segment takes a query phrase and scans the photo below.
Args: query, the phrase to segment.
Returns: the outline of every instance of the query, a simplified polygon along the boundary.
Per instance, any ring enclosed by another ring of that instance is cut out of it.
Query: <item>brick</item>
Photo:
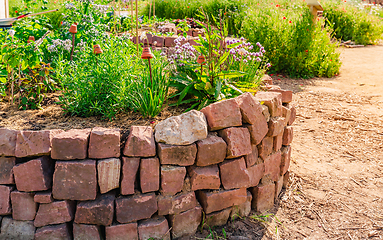
[[[140,171],[140,178],[141,192],[144,193],[150,192],[157,191],[159,190],[160,182],[160,164],[158,158],[143,158],[142,160],[141,158]]]
[[[208,123],[209,131],[213,131],[223,129],[228,127],[241,126],[242,124],[242,117],[240,109],[238,104],[235,99],[229,99],[225,100],[211,104],[201,110],[205,115]]]
[[[18,130],[5,129],[1,128],[3,129],[0,129],[0,156],[15,156],[16,142]]]
[[[282,144],[285,145],[290,145],[293,139],[293,127],[291,126],[287,126],[284,130],[283,135],[283,139]]]
[[[15,154],[17,158],[36,156],[49,155],[51,151],[51,140],[53,136],[58,134],[64,130],[43,130],[41,131],[19,131],[17,135]]]
[[[275,183],[275,191],[274,200],[276,201],[278,199],[279,195],[282,190],[284,178],[284,176],[279,176],[278,180]]]
[[[128,224],[113,225],[105,228],[106,238],[106,240],[128,240],[126,239],[133,240],[138,240],[138,236],[137,223],[130,223]]]
[[[222,226],[226,224],[230,216],[231,210],[231,208],[226,208],[226,209],[216,212],[211,213],[206,215],[205,218],[205,222],[203,226],[205,228],[210,228],[218,226]]]
[[[282,106],[282,117],[285,119],[284,124],[285,127],[288,123],[290,119],[291,115],[291,110],[288,108],[284,106]]]
[[[51,155],[52,159],[62,160],[66,160],[83,159],[87,158],[89,136],[91,131],[90,129],[72,129],[65,132],[62,132],[56,135],[52,139],[52,144]]]
[[[274,151],[279,151],[281,148],[282,147],[283,133],[282,133],[274,137],[273,138],[273,147]]]
[[[294,122],[296,118],[296,108],[292,105],[289,104],[288,107],[289,108],[291,112],[289,122],[288,120],[288,125],[292,125]]]
[[[142,194],[126,197],[120,197],[116,199],[116,218],[119,223],[127,223],[136,221],[149,218],[155,213],[156,213],[158,208],[157,205],[156,195],[153,193],[146,194]]]
[[[52,179],[54,167],[54,163],[48,156],[44,156],[34,160],[29,161],[25,163],[19,164],[14,167],[13,170],[16,186],[19,191],[31,192],[32,191],[42,191],[50,189],[52,186]]]
[[[239,205],[245,202],[247,198],[246,188],[239,189],[227,190],[222,190],[213,192],[207,191],[198,191],[197,193],[198,199],[205,213],[208,214],[212,212],[219,211],[224,209],[235,205]]]
[[[46,191],[44,192],[36,192],[34,196],[34,201],[37,203],[49,203],[53,202],[52,192],[50,191]]]
[[[152,39],[154,44],[154,42],[157,42],[156,46],[159,47],[163,47],[164,45],[164,37],[156,36],[154,35]]]
[[[219,164],[221,180],[223,186],[225,190],[229,190],[230,189],[247,187],[249,185],[250,181],[250,177],[248,172],[246,168],[246,164],[244,159],[242,156],[242,158],[231,160],[224,161],[223,163]]]
[[[142,221],[138,224],[138,228],[139,238],[141,240],[153,239],[170,240],[170,234],[169,229],[168,222],[165,217],[161,216],[162,217],[158,217],[149,219]]]
[[[101,231],[100,226],[91,225],[79,224],[74,223],[73,226],[73,234],[74,240],[98,240],[102,239],[101,235]]]
[[[114,189],[119,188],[120,179],[121,165],[120,159],[116,158],[111,158],[109,159],[99,160],[97,164],[98,182],[98,184],[100,188],[100,193],[102,194]]]
[[[50,240],[54,239],[63,240],[70,240],[72,239],[68,224],[64,223],[63,224],[51,226],[45,226],[41,228],[37,229],[36,233],[35,234],[35,240]]]
[[[167,164],[171,165],[188,166],[193,165],[195,161],[197,153],[197,148],[195,143],[191,144],[192,145],[181,146],[171,145],[160,143],[159,142],[157,146],[158,154],[159,158],[162,165],[166,165]]]
[[[285,188],[287,188],[290,176],[290,172],[288,170],[284,175],[283,184],[283,188],[287,189]]]
[[[262,111],[263,110],[259,101],[255,99],[255,98],[251,93],[247,92],[235,98],[235,99],[239,106],[242,115],[242,119],[243,123],[253,124],[257,124],[258,122],[258,118],[263,118]]]
[[[192,166],[188,168],[188,173],[190,177],[191,190],[194,191],[204,189],[219,189],[221,184],[219,173],[219,169],[217,165],[211,165],[213,166],[201,167]]]
[[[174,42],[177,37],[165,37],[165,41],[164,39],[165,45],[167,47],[173,47],[175,46],[175,42]]]
[[[186,173],[186,168],[184,167],[172,166],[168,166],[164,165],[166,166],[161,166],[161,193],[164,195],[174,195],[182,190],[183,185]]]
[[[282,97],[282,103],[290,103],[292,101],[292,97],[293,97],[292,91],[288,90],[278,89],[271,89],[268,91],[273,92],[281,93]]]
[[[0,184],[15,184],[14,179],[13,170],[12,170],[13,168],[16,164],[16,158],[14,157],[0,157]]]
[[[79,201],[92,200],[96,199],[97,189],[96,166],[96,161],[90,160],[84,160],[82,161],[70,161],[72,162],[58,161],[56,163],[55,170],[53,178],[53,185],[52,189],[53,197],[56,199],[81,200]]]
[[[35,218],[38,205],[34,200],[34,193],[29,193],[16,191],[12,191],[14,192],[11,192],[12,214],[12,218],[16,220],[28,221],[36,219]]]
[[[170,215],[169,218],[170,225],[172,228],[171,232],[173,239],[190,236],[195,234],[201,222],[202,218],[202,209],[199,205],[189,210],[182,212],[178,214]]]
[[[271,178],[274,180],[272,181],[277,181],[280,174],[281,158],[281,152],[279,151],[277,152],[275,152],[269,156],[264,160],[265,168],[265,175],[270,174]]]
[[[91,132],[89,139],[89,145],[88,152],[89,158],[96,159],[118,158],[120,155],[120,129],[110,129],[98,127],[94,127]]]
[[[189,210],[193,208],[197,205],[197,202],[196,197],[194,192],[190,192],[186,193],[182,193],[175,196],[163,196],[161,195],[157,196],[158,208],[158,215],[163,215],[176,214]]]
[[[11,200],[11,192],[13,189],[13,187],[12,186],[8,186],[0,185],[0,215],[7,215],[12,213]]]
[[[224,139],[227,144],[227,154],[226,158],[234,158],[249,154],[253,151],[252,150],[250,139],[250,134],[247,128],[226,128],[228,129],[220,130],[219,135]]]
[[[269,121],[271,116],[269,110],[269,108],[267,106],[263,105],[262,106],[263,111],[262,112],[265,118],[266,122],[267,122]]]
[[[284,175],[288,170],[290,165],[291,157],[291,148],[290,146],[286,146],[281,149],[281,160],[280,171],[280,175]]]
[[[231,208],[230,219],[234,220],[235,219],[239,217],[241,218],[246,217],[250,214],[251,210],[252,195],[248,190],[247,193],[247,197],[246,202],[243,203],[239,205],[234,206]]]
[[[33,224],[33,221],[21,221],[15,220],[9,217],[4,217],[1,222],[1,230],[0,239],[9,240],[17,239],[24,240],[34,240],[35,228]]]
[[[196,142],[198,150],[197,153],[196,161],[196,165],[201,167],[206,166],[213,165],[218,163],[223,162],[226,156],[226,151],[227,145],[225,141],[220,137],[213,135],[208,135],[207,139],[201,140]]]
[[[267,211],[273,208],[274,204],[275,187],[275,183],[270,183],[266,184],[262,183],[258,186],[250,189],[251,192],[253,197],[252,202],[252,209],[254,209],[257,211],[262,213]]]
[[[51,224],[59,224],[72,221],[74,217],[75,207],[75,203],[72,201],[64,200],[66,201],[55,201],[51,203],[45,204],[40,204],[34,223],[35,227],[40,227],[45,226]]]
[[[123,154],[126,156],[133,157],[154,157],[156,154],[156,148],[153,131],[152,127],[148,126],[132,126],[130,130],[130,133],[127,139],[124,150]]]
[[[259,118],[257,119],[258,123],[251,125],[245,124],[244,127],[246,127],[248,130],[250,134],[251,143],[257,145],[261,142],[264,137],[265,137],[269,130],[268,125],[265,118]]]
[[[257,186],[264,175],[265,173],[265,165],[263,162],[259,161],[258,161],[259,163],[252,166],[248,168],[247,169],[248,172],[250,177],[250,182],[249,186]]]
[[[273,149],[273,138],[271,137],[265,137],[262,141],[258,146],[258,153],[260,157],[264,160],[266,159],[269,154],[271,154],[271,153]]]
[[[271,118],[269,122],[268,123],[268,127],[269,129],[267,135],[268,136],[274,137],[282,133],[283,133],[284,129],[284,125],[285,119],[281,117],[277,117],[279,118]]]
[[[265,74],[262,78],[262,82],[268,85],[272,85],[273,84],[273,80],[269,75]]]
[[[244,156],[246,164],[247,169],[248,168],[254,165],[258,160],[258,149],[257,145],[254,145],[253,143],[252,148],[252,153],[249,154]]]
[[[115,198],[114,194],[109,193],[109,194],[100,195],[95,199],[97,200],[80,202],[77,205],[77,207],[74,222],[81,224],[88,224],[108,226],[112,224],[113,220],[114,212],[114,204]]]
[[[269,110],[271,117],[277,117],[281,116],[282,112],[282,95],[281,93],[273,92],[262,92],[260,91],[256,93],[255,97],[259,102],[263,102],[263,104],[269,108]]]
[[[127,195],[134,194],[136,179],[137,174],[140,163],[140,158],[132,158],[122,157],[122,164],[121,183],[120,190],[122,195]]]

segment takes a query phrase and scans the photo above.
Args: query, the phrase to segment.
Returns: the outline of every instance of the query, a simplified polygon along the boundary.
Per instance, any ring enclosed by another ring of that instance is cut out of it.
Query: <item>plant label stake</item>
[[[201,65],[201,77],[202,79],[203,69],[203,65],[207,64],[206,63],[205,57],[202,55],[200,55],[197,60],[197,63]]]
[[[149,47],[144,47],[143,50],[143,52],[141,56],[142,59],[147,59],[149,64],[150,77],[152,86],[153,86],[152,75],[151,64],[150,59],[154,57]]]
[[[34,42],[35,41],[35,37],[34,36],[30,36],[27,41],[27,43]]]
[[[72,24],[69,30],[70,33],[72,33],[72,47],[71,51],[70,60],[71,61],[73,60],[73,56],[75,44],[75,35],[77,32],[77,23],[73,23],[75,24]]]
[[[137,51],[137,55],[139,54],[139,50],[138,46],[139,44],[138,29],[138,2],[139,1],[135,0],[136,10],[135,8],[136,16],[136,41]]]
[[[96,66],[98,63],[97,55],[104,53],[103,52],[103,51],[100,46],[101,45],[96,44],[96,46],[95,44],[93,48],[93,52],[96,56]]]

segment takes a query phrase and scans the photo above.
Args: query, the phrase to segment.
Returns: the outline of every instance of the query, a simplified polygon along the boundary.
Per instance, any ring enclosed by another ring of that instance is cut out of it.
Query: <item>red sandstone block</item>
[[[274,92],[281,93],[282,95],[282,103],[290,103],[292,100],[292,95],[293,97],[292,91],[280,89],[274,89],[274,88],[269,90],[270,92]]]
[[[288,170],[290,165],[291,157],[291,148],[290,146],[286,146],[281,149],[281,162],[280,171],[280,175],[284,175]]]
[[[102,194],[108,192],[113,189],[119,188],[120,179],[121,165],[120,159],[116,158],[111,158],[109,159],[99,160],[97,164],[98,182],[98,184],[100,188],[100,193]]]
[[[248,173],[250,177],[250,182],[249,186],[257,186],[264,175],[265,173],[265,166],[263,162],[261,162],[259,163],[254,165],[248,168],[247,169]]]
[[[290,172],[288,170],[284,175],[283,184],[283,188],[287,189],[285,188],[287,188],[290,176]]]
[[[15,220],[10,217],[0,217],[2,218],[1,225],[1,230],[0,239],[5,240],[34,240],[35,228],[33,225],[33,221],[19,221]]]
[[[222,130],[219,132],[220,136],[224,139],[227,144],[227,158],[234,158],[238,157],[252,153],[252,149],[250,139],[250,134],[247,128],[229,128]]]
[[[288,108],[284,106],[282,106],[282,117],[285,119],[284,124],[285,127],[288,123],[290,119],[291,115],[291,110]]]
[[[260,157],[264,160],[266,159],[269,154],[271,154],[271,153],[273,149],[273,138],[271,137],[265,137],[260,144],[259,146],[258,144],[258,153]]]
[[[186,173],[186,168],[184,167],[172,166],[161,166],[161,193],[164,195],[174,195],[182,190],[183,185]]]
[[[167,164],[171,165],[188,166],[193,165],[195,161],[197,153],[197,148],[195,143],[191,144],[192,145],[181,146],[171,145],[160,143],[159,142],[157,146],[158,154],[159,158],[162,165],[166,165]]]
[[[120,197],[116,199],[116,218],[119,223],[127,223],[149,218],[155,213],[156,213],[158,208],[157,205],[156,195],[153,192],[148,194],[143,194],[126,197]]]
[[[289,104],[288,107],[289,108],[291,112],[289,122],[288,120],[288,125],[292,125],[296,118],[296,108],[292,105]]]
[[[37,229],[37,230],[35,234],[35,240],[51,240],[55,239],[64,240],[70,240],[72,239],[69,228],[68,224],[64,223],[63,224],[51,226],[47,226]]]
[[[94,127],[91,132],[89,139],[89,148],[88,150],[89,158],[95,159],[118,158],[120,155],[120,129],[110,129],[98,127]]]
[[[101,233],[100,226],[91,225],[79,224],[74,223],[73,226],[73,234],[74,240],[98,240],[102,239],[101,237]]]
[[[89,136],[91,131],[90,129],[73,129],[68,131],[59,133],[52,138],[52,146],[51,155],[52,159],[65,160],[84,159],[87,157]]]
[[[18,131],[16,130],[4,129],[0,129],[0,156],[15,156],[16,143],[17,135]]]
[[[273,138],[273,147],[274,151],[279,151],[281,148],[282,147],[283,133],[282,133],[274,137]]]
[[[51,203],[45,204],[40,204],[34,223],[35,227],[40,227],[45,226],[51,224],[58,224],[72,221],[74,216],[75,207],[75,203],[76,202],[64,200],[66,201],[55,201]]]
[[[113,193],[109,194],[100,195],[95,199],[97,200],[80,202],[77,205],[75,218],[74,222],[81,224],[90,224],[107,226],[111,225],[113,221],[114,211],[114,203],[115,197]]]
[[[282,144],[285,145],[290,145],[293,139],[293,127],[291,126],[287,126],[284,130],[283,135],[283,139]]]
[[[198,196],[198,199],[205,213],[208,214],[212,212],[222,210],[226,208],[231,207],[235,205],[239,205],[245,202],[247,198],[247,195],[246,188],[240,188],[242,189],[224,190],[223,190],[215,192],[205,191],[201,191],[197,192]]]
[[[258,117],[256,123],[252,125],[247,125],[249,124],[244,125],[249,131],[252,144],[258,145],[266,135],[267,134],[269,130],[268,128],[268,124],[265,118],[263,116],[259,118]]]
[[[145,220],[139,223],[138,226],[139,239],[142,240],[153,239],[170,240],[170,233],[169,229],[168,222],[165,217],[161,216],[162,217],[158,217]]]
[[[229,127],[240,126],[242,125],[242,117],[240,109],[238,104],[234,98],[214,103],[202,109],[201,112],[203,112],[206,117],[208,123],[209,131],[213,131],[218,130]]]
[[[245,159],[247,169],[248,168],[254,165],[258,160],[258,149],[257,145],[252,145],[252,153],[248,154],[250,155],[245,155],[244,157]]]
[[[234,206],[231,208],[230,219],[234,220],[235,219],[239,217],[241,218],[246,217],[250,214],[251,210],[252,195],[248,190],[247,193],[247,201],[239,205]]]
[[[227,146],[225,141],[220,137],[213,135],[208,135],[206,139],[198,141],[197,142],[197,148],[198,148],[196,161],[196,165],[199,166],[203,167],[204,166],[213,165],[218,163],[223,162],[226,156],[226,150]]]
[[[160,180],[160,164],[158,158],[143,158],[142,160],[141,158],[140,171],[140,181],[141,189],[142,193],[157,191],[159,190]]]
[[[282,112],[282,95],[281,93],[273,92],[260,92],[260,91],[256,93],[255,97],[259,102],[263,102],[263,104],[267,106],[271,115],[271,117],[277,117],[281,116]]]
[[[191,190],[194,191],[204,189],[219,189],[221,184],[219,173],[219,169],[217,165],[211,165],[213,166],[201,167],[192,166],[188,168],[188,173],[190,177]]]
[[[156,148],[153,131],[152,127],[148,126],[132,126],[130,130],[130,133],[127,139],[124,150],[123,154],[126,156],[133,157],[154,157],[156,154]]]
[[[265,74],[262,78],[262,82],[268,85],[272,85],[273,84],[273,80],[269,75]]]
[[[130,223],[128,224],[113,225],[105,228],[106,238],[106,240],[128,240],[126,239],[133,240],[138,240],[138,236],[137,223]]]
[[[261,213],[265,212],[273,208],[274,202],[275,188],[275,184],[271,183],[263,184],[263,183],[258,186],[253,188],[249,188],[253,196],[252,204],[252,208]]]
[[[168,47],[173,47],[175,46],[175,42],[174,42],[177,37],[165,37],[165,41],[163,42],[165,42],[165,46]]]
[[[239,106],[242,115],[242,119],[243,123],[254,124],[258,123],[258,118],[263,118],[262,110],[263,112],[263,110],[259,101],[255,99],[255,98],[251,93],[247,92],[235,98],[235,99]]]
[[[16,158],[14,157],[0,157],[0,184],[15,184],[14,179],[13,170],[12,170],[16,163]]]
[[[12,213],[11,200],[11,192],[13,189],[13,187],[12,186],[8,186],[0,185],[0,215],[7,215]]]
[[[44,130],[40,131],[19,131],[17,135],[15,154],[18,158],[33,156],[49,155],[51,151],[51,140],[54,136],[64,131],[62,130]]]
[[[53,197],[56,199],[81,200],[79,201],[92,200],[96,199],[97,189],[96,166],[96,161],[90,160],[84,160],[82,161],[72,161],[68,162],[62,161],[57,161],[53,178],[53,185],[52,189]]]
[[[20,164],[16,165],[13,169],[14,176],[16,184],[17,189],[20,191],[30,192],[33,191],[42,191],[50,189],[52,185],[52,178],[54,167],[54,163],[48,156],[44,156],[37,159],[33,160]]]
[[[208,228],[212,227],[225,225],[229,219],[232,208],[226,208],[226,209],[216,212],[211,213],[206,215],[205,218],[205,222],[203,226],[204,228]]]
[[[122,157],[122,169],[121,180],[121,184],[120,191],[121,189],[121,194],[124,195],[134,194],[134,191],[138,169],[140,164],[140,158],[132,158]]]
[[[194,192],[188,192],[190,193],[185,193],[179,194],[175,196],[163,196],[161,195],[157,196],[158,208],[158,215],[162,215],[177,214],[181,212],[189,210],[193,208],[197,205],[197,202],[196,197]]]
[[[280,173],[281,159],[281,152],[279,151],[277,152],[275,152],[269,156],[264,160],[265,168],[265,175],[270,174],[271,177],[273,181],[277,181],[279,177]]]
[[[241,158],[233,160],[229,160],[222,162],[224,163],[219,164],[221,180],[223,186],[225,190],[229,190],[230,189],[247,187],[249,185],[250,181],[250,177],[248,172],[246,168],[246,164],[244,159],[242,156]]]
[[[193,235],[195,234],[202,219],[202,209],[200,206],[196,206],[196,207],[178,214],[170,215],[169,218],[170,225],[172,228],[171,232],[172,234],[173,239],[175,239],[188,236]]]
[[[38,205],[34,200],[34,193],[29,193],[16,191],[12,191],[14,192],[11,192],[12,214],[12,218],[16,220],[28,221],[36,219],[35,218]]]
[[[284,176],[279,176],[279,177],[275,184],[275,197],[274,195],[275,201],[278,199],[279,195],[282,190],[284,178]]]
[[[164,45],[164,37],[156,36],[154,35],[152,39],[153,43],[157,42],[156,43],[156,46],[159,47],[163,47]]]
[[[268,121],[268,126],[269,130],[267,134],[267,136],[275,137],[276,136],[283,133],[284,128],[284,124],[285,120],[284,118],[271,118],[269,122]]]
[[[45,192],[36,192],[34,196],[34,201],[37,203],[49,203],[53,202],[52,192],[51,191],[47,191]]]

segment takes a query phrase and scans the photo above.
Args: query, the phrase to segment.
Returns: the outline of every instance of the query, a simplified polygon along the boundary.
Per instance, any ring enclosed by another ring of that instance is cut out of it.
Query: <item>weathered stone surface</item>
[[[291,148],[290,146],[286,146],[281,149],[281,160],[280,171],[280,175],[284,175],[288,170],[290,165],[291,157]]]
[[[168,165],[168,166],[164,165],[162,166],[161,167],[161,193],[164,195],[174,195],[182,190],[183,185],[185,176],[186,174],[186,168],[184,167],[172,166]]]
[[[204,166],[213,165],[218,163],[223,162],[226,156],[226,151],[227,145],[225,141],[220,137],[213,135],[209,134],[206,139],[198,141],[197,142],[197,148],[198,148],[196,161],[196,165],[201,167]]]
[[[296,118],[296,110],[295,106],[289,104],[288,106],[288,110],[289,108],[291,112],[289,122],[288,120],[288,125],[292,125],[294,122]]]
[[[279,151],[277,152],[275,152],[269,156],[264,160],[265,168],[265,175],[269,174],[271,177],[273,181],[277,181],[280,174],[281,158],[281,152]]]
[[[11,192],[12,214],[12,218],[16,220],[20,220],[25,221],[34,220],[35,218],[38,205],[34,200],[34,193],[29,193],[16,191],[12,191],[14,192]]]
[[[286,120],[284,121],[284,125],[285,127],[288,123],[291,117],[291,110],[287,107],[286,106],[282,106],[282,117]]]
[[[268,127],[269,129],[267,135],[268,136],[274,137],[282,133],[283,133],[284,127],[284,125],[285,119],[281,117],[277,117],[279,118],[271,118],[269,122],[268,123]]]
[[[191,190],[194,191],[204,189],[219,189],[221,184],[219,173],[219,169],[217,165],[211,165],[213,166],[201,167],[192,166],[188,168],[188,173],[190,177]]]
[[[252,144],[258,145],[266,135],[268,132],[268,124],[264,118],[257,118],[257,123],[253,125],[247,125],[249,124],[244,125],[245,128],[246,126],[250,134],[250,137]]]
[[[170,240],[170,233],[169,229],[168,222],[165,217],[161,216],[159,217],[153,218],[145,220],[139,223],[138,226],[139,239],[142,240],[153,239]]]
[[[7,215],[12,213],[11,200],[11,192],[13,189],[13,187],[12,186],[8,186],[0,185],[0,215]]]
[[[273,80],[269,75],[265,74],[262,78],[262,82],[263,82],[268,85],[272,85],[273,84]]]
[[[52,143],[51,155],[52,159],[65,160],[83,159],[87,158],[89,136],[91,131],[90,129],[72,129],[65,132],[62,132],[52,137]]]
[[[37,203],[49,203],[53,202],[52,192],[49,190],[50,191],[40,192],[36,192],[34,196],[34,201]]]
[[[113,225],[105,228],[106,238],[106,240],[128,240],[126,239],[133,240],[138,240],[138,234],[137,223],[130,223],[128,224]]]
[[[214,103],[206,107],[201,110],[205,115],[209,126],[209,131],[213,131],[218,130],[229,127],[240,126],[242,125],[242,115],[238,104],[234,98]]]
[[[52,191],[54,199],[64,199],[85,201],[86,200],[93,200],[96,198],[97,190],[96,165],[96,161],[90,160],[84,160],[82,161],[70,161],[72,162],[58,161],[56,163],[55,170],[53,178],[53,186]]]
[[[191,110],[178,116],[174,116],[162,121],[155,126],[155,137],[156,141],[160,143],[164,143],[174,145],[188,145],[193,143],[196,141],[204,139],[207,137],[207,123],[204,114],[200,112],[195,110]]]
[[[123,154],[126,156],[133,157],[154,157],[156,154],[156,148],[153,131],[152,127],[148,126],[133,126],[130,128],[130,132],[126,142]]]
[[[247,169],[248,173],[250,177],[250,182],[249,186],[257,186],[264,175],[265,173],[265,166],[263,162],[259,161],[258,161],[259,163],[252,166],[248,168]]]
[[[33,224],[33,221],[18,221],[13,219],[9,217],[5,217],[2,219],[1,226],[1,230],[0,239],[8,240],[34,240],[35,228]]]
[[[288,170],[284,175],[283,184],[283,188],[287,188],[289,181],[290,176],[290,172]]]
[[[263,110],[261,104],[255,98],[251,93],[247,92],[235,98],[235,99],[239,106],[242,115],[242,119],[243,123],[254,124],[258,123],[258,118],[263,118],[262,112]]]
[[[246,164],[247,169],[248,168],[254,165],[258,160],[258,149],[257,145],[254,145],[253,143],[252,148],[252,153],[249,154],[244,156]]]
[[[275,184],[271,183],[267,183],[267,184],[262,183],[258,186],[250,189],[251,192],[253,197],[252,202],[252,208],[261,213],[265,212],[273,208],[274,202],[275,188]]]
[[[267,106],[263,105],[262,106],[263,111],[262,112],[265,118],[266,122],[267,122],[269,121],[271,116],[269,110],[269,108]]]
[[[114,211],[114,202],[115,198],[114,194],[110,194],[100,195],[95,199],[97,200],[80,202],[77,205],[75,218],[74,222],[81,224],[90,224],[107,226],[111,225],[113,221]]]
[[[53,136],[58,134],[64,130],[42,130],[40,131],[19,131],[17,135],[15,154],[18,158],[34,156],[49,155],[51,151],[51,140]]]
[[[246,168],[246,164],[244,158],[243,157],[233,160],[227,160],[220,164],[219,164],[221,180],[223,186],[225,190],[229,190],[230,189],[247,187],[250,183],[250,177],[248,172]]]
[[[293,97],[292,91],[288,90],[278,89],[273,88],[268,91],[273,92],[281,93],[282,97],[282,103],[290,103],[292,101],[292,97]]]
[[[169,218],[170,225],[172,228],[171,232],[172,234],[173,239],[175,239],[188,236],[193,235],[195,234],[202,219],[202,209],[199,205],[187,211],[182,212],[178,214],[170,215]]]
[[[98,127],[94,127],[91,132],[89,139],[89,148],[88,150],[89,158],[95,159],[118,158],[120,155],[120,129],[110,129]]]
[[[285,145],[290,145],[293,139],[293,127],[291,126],[287,126],[284,130],[283,135],[283,139],[282,144]]]
[[[206,216],[205,222],[203,226],[205,228],[211,228],[217,226],[221,226],[226,224],[230,216],[230,215],[232,208],[227,208],[220,211],[211,213],[206,215]]]
[[[120,191],[121,189],[121,194],[124,195],[134,194],[134,191],[138,169],[140,164],[140,158],[132,158],[122,157],[122,169],[121,180],[121,184]]]
[[[60,240],[70,240],[72,239],[69,228],[68,224],[64,223],[63,224],[51,226],[47,226],[37,229],[36,233],[35,234],[35,240],[51,240],[55,239]]]
[[[116,158],[111,158],[109,159],[99,160],[97,164],[98,180],[98,182],[100,189],[101,194],[108,192],[113,189],[119,188],[120,179],[121,165],[120,159]]]
[[[15,184],[14,179],[13,170],[12,170],[16,163],[16,158],[14,157],[0,157],[0,184]]]
[[[205,213],[208,214],[212,212],[219,211],[224,209],[235,205],[239,205],[245,202],[247,198],[246,188],[240,188],[242,189],[224,190],[215,192],[205,191],[198,191],[197,193],[198,199]]]
[[[143,194],[126,197],[120,197],[116,199],[116,218],[119,223],[127,223],[149,218],[155,213],[156,213],[158,208],[157,205],[156,195],[153,192],[148,194]]]
[[[45,204],[40,204],[34,223],[35,227],[40,227],[45,226],[51,224],[58,224],[72,221],[74,216],[75,207],[75,203],[73,201],[69,201],[65,200],[66,201],[55,201],[51,203]]]
[[[250,214],[251,210],[252,195],[248,190],[247,193],[247,197],[246,202],[242,203],[243,204],[237,205],[232,207],[230,215],[230,219],[235,219],[239,217],[242,218],[247,216]]]
[[[197,149],[196,144],[193,143],[193,144],[185,146],[168,145],[168,144],[159,143],[157,146],[158,155],[160,159],[161,164],[164,165],[168,164],[170,165],[189,166],[194,164],[196,157],[197,153]]]
[[[258,153],[260,157],[264,160],[272,152],[273,148],[273,138],[271,137],[265,137],[262,141],[258,146]]]
[[[189,210],[193,208],[197,205],[197,202],[196,197],[194,192],[190,192],[188,193],[182,193],[175,196],[163,196],[161,195],[157,196],[158,208],[158,215],[162,215],[177,214],[181,212]]]
[[[101,235],[100,226],[91,225],[79,224],[74,223],[73,226],[73,234],[74,240],[99,240],[101,239]]]
[[[249,154],[253,151],[252,150],[250,139],[250,134],[247,128],[229,128],[222,130],[219,132],[220,136],[224,139],[227,144],[227,158],[234,158]]]
[[[33,160],[20,164],[16,165],[13,170],[16,186],[19,191],[31,192],[32,191],[42,191],[50,189],[52,185],[52,179],[54,168],[54,163],[48,156],[44,156],[37,159]]]
[[[274,151],[279,151],[281,149],[282,145],[282,141],[283,133],[282,133],[274,137],[273,138],[273,147]]]
[[[282,112],[282,95],[281,93],[273,92],[262,92],[260,91],[256,93],[255,98],[260,102],[261,102],[269,108],[269,110],[271,117],[277,117],[281,116]]]
[[[285,176],[279,176],[279,177],[275,184],[275,196],[274,194],[275,202],[278,198],[280,193],[281,193],[283,185],[284,177]]]
[[[141,158],[140,171],[140,178],[141,192],[144,193],[150,192],[157,191],[159,190],[160,182],[160,164],[158,158],[143,158],[142,160]]]
[[[15,156],[16,142],[18,130],[4,129],[0,129],[0,156]]]

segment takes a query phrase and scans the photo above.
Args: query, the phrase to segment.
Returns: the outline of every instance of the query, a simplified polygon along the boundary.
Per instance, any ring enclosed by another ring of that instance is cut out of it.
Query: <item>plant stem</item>
[[[131,6],[131,33],[133,33],[133,0],[130,0]]]
[[[153,16],[155,22],[155,1],[157,0],[153,0]]]
[[[72,48],[71,52],[70,61],[74,60],[73,59],[73,57],[75,42],[75,33],[72,33]]]
[[[150,59],[148,59],[149,67],[150,74],[151,84],[152,89],[153,87],[152,73],[152,72]]]
[[[137,56],[139,56],[139,49],[138,45],[139,45],[138,39],[139,41],[138,32],[138,0],[135,0],[136,7],[135,12],[136,10],[136,42],[137,52]]]

